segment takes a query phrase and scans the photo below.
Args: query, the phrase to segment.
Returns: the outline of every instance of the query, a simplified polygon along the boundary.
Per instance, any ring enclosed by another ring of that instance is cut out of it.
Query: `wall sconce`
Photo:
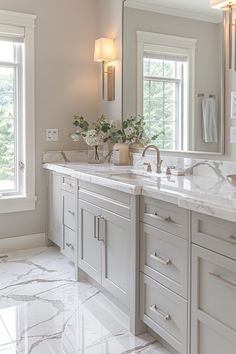
[[[229,52],[229,69],[232,69],[232,27],[235,26],[235,68],[234,68],[236,71],[236,19],[233,25],[233,8],[236,7],[236,0],[231,0],[233,1],[227,0],[228,1],[222,0],[211,0],[210,2],[210,6],[213,8],[221,10],[225,12],[225,15],[227,11],[229,12],[229,25],[228,32]],[[226,15],[223,16],[227,17],[226,16]]]
[[[105,71],[105,63],[111,62],[115,60],[115,52],[114,39],[106,38],[100,38],[95,41],[94,60],[94,61],[101,62],[102,64],[102,96],[104,100],[105,94],[105,84],[104,86],[105,80],[105,73],[107,76],[107,101],[111,101],[115,100],[115,66],[113,65],[107,66],[107,71]]]

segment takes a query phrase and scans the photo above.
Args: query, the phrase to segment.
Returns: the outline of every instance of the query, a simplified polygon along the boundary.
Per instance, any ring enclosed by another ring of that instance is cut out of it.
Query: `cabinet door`
[[[79,261],[79,267],[95,280],[101,284],[101,244],[97,238],[97,226],[98,216],[101,215],[101,209],[87,202],[80,200],[79,203]]]
[[[125,218],[105,210],[102,210],[102,218],[99,219],[99,236],[103,249],[102,279],[102,285],[113,295],[119,300],[129,307],[129,299],[130,293],[129,289],[130,281],[130,222]]]
[[[192,271],[192,338],[191,342],[192,348],[191,354],[235,354],[236,340],[236,262],[226,257],[194,245],[192,248],[192,260],[193,258]]]
[[[62,215],[61,192],[61,176],[58,174],[50,171],[49,176],[49,199],[48,203],[49,207],[48,214],[49,212],[48,227],[48,238],[57,245],[61,248],[62,246]]]

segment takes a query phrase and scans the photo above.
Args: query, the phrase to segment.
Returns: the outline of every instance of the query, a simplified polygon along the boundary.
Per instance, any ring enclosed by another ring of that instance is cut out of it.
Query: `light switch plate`
[[[234,91],[232,91],[231,94],[231,119],[236,119],[236,92]]]
[[[231,127],[230,132],[230,143],[232,144],[236,144],[236,125],[235,127]]]
[[[54,129],[46,129],[46,139],[47,141],[56,142],[58,141],[58,129],[56,128]]]

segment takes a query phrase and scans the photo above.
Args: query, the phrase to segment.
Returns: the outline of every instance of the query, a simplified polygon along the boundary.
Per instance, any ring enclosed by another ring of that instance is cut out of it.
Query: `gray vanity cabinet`
[[[48,177],[48,229],[47,233],[48,235],[48,239],[54,243],[61,248],[63,243],[62,240],[62,216],[61,193],[61,175],[57,173],[53,172],[49,172]]]
[[[97,237],[97,229],[98,216],[101,215],[101,209],[83,200],[80,200],[79,205],[79,268],[86,272],[90,276],[95,280],[101,284],[101,245]]]
[[[100,284],[128,308],[129,307],[130,287],[130,219],[125,217],[127,205],[122,206],[122,203],[117,201],[115,197],[122,199],[122,194],[112,190],[107,190],[103,187],[96,187],[96,192],[93,190],[94,186],[85,184],[86,189],[80,188],[79,207],[79,219],[78,223],[79,227],[79,257],[78,261],[80,270],[81,269]]]
[[[236,350],[236,246],[236,224],[198,213],[192,213],[192,235],[193,239],[192,252],[192,284],[191,319],[191,354],[235,354]]]
[[[62,253],[69,259],[74,262],[75,261],[76,245],[76,191],[77,185],[76,180],[70,177],[50,171],[48,174],[48,228],[47,235],[48,239],[58,246],[59,246]]]
[[[102,286],[105,288],[123,303],[129,306],[129,294],[130,278],[129,274],[130,268],[130,220],[106,210],[102,210],[102,216],[105,230],[104,239],[102,243],[103,258],[102,259]]]

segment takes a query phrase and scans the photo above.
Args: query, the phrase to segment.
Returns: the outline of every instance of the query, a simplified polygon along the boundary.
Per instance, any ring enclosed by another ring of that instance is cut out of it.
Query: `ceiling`
[[[196,14],[211,18],[218,22],[222,19],[221,11],[214,9],[210,8],[210,0],[131,0],[130,2],[138,6],[145,6],[151,9],[158,8],[165,9],[178,12],[182,12],[183,10],[183,15],[189,13],[191,14],[196,13]],[[126,1],[129,3],[129,0]]]

